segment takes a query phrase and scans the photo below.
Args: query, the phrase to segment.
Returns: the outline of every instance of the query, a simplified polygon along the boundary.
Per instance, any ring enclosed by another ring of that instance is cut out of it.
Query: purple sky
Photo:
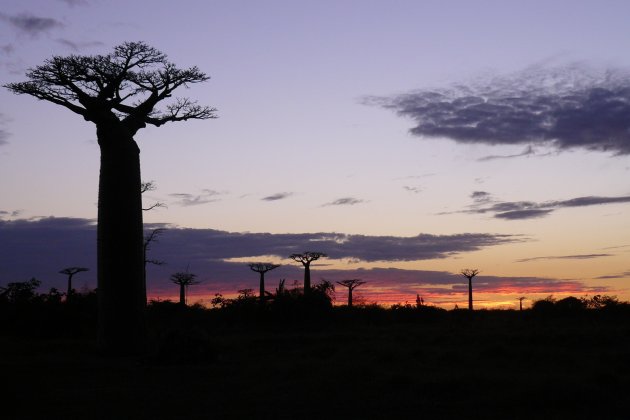
[[[622,1],[581,2],[411,1],[229,1],[190,1],[173,8],[173,2],[81,0],[7,1],[0,12],[0,75],[3,83],[24,80],[25,71],[53,55],[105,53],[120,42],[142,40],[168,54],[181,67],[197,65],[213,79],[180,94],[218,108],[219,119],[143,129],[136,137],[142,151],[143,179],[155,181],[158,189],[145,195],[146,202],[162,201],[169,207],[146,212],[146,222],[170,227],[153,251],[169,264],[151,271],[154,293],[168,293],[167,276],[189,265],[205,283],[197,288],[201,295],[244,287],[256,279],[243,262],[266,259],[289,266],[270,273],[272,280],[300,278],[301,274],[285,257],[290,253],[320,246],[331,256],[316,271],[335,279],[360,276],[369,282],[362,288],[370,299],[393,302],[425,292],[437,303],[465,301],[457,273],[464,267],[480,267],[480,298],[490,305],[515,306],[515,296],[605,291],[629,300],[630,204],[630,57],[627,53],[629,3]],[[92,267],[76,279],[93,285],[95,268],[89,223],[96,215],[98,156],[94,127],[66,110],[1,90],[0,98],[0,284],[37,276],[48,286],[62,287],[64,277],[55,273],[69,264]]]

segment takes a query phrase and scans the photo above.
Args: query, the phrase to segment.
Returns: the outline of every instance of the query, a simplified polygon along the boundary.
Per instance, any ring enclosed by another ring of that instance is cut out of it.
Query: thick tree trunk
[[[310,271],[310,262],[306,264],[304,264],[305,271],[304,276],[304,292],[305,294],[309,294],[311,290]]]
[[[473,311],[473,305],[472,282],[472,278],[467,279],[469,283],[468,287],[469,285],[469,310]]]
[[[72,288],[72,275],[69,275],[68,278],[67,293],[66,298],[66,302],[68,302],[71,300]]]
[[[348,306],[351,307],[353,306],[352,297],[352,292],[353,292],[351,288],[349,288],[348,291]]]
[[[185,286],[184,284],[180,284],[180,294],[179,301],[180,305],[184,306],[186,305],[186,301]]]
[[[264,291],[265,293],[264,271],[263,273],[261,270],[260,275],[260,302],[263,303],[265,298]]]
[[[98,270],[98,341],[102,349],[109,353],[132,353],[142,350],[145,337],[145,323],[144,314],[146,303],[146,294],[144,288],[144,267],[143,234],[139,149],[132,136],[117,121],[106,124],[97,124],[97,135],[101,153],[101,162],[99,188],[97,240]]]

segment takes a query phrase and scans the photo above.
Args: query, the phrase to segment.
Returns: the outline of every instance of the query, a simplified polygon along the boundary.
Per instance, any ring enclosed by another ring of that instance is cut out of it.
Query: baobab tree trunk
[[[69,274],[68,277],[68,282],[67,289],[66,300],[67,302],[71,300],[72,288],[72,274]]]
[[[311,288],[310,273],[310,263],[304,265],[305,270],[304,275],[304,293],[305,295],[310,293]]]
[[[262,271],[258,274],[260,274],[260,302],[263,303],[265,303],[264,302],[265,294],[264,296],[265,291],[264,274],[264,272]]]
[[[99,308],[98,337],[99,345],[108,352],[123,353],[141,351],[145,336],[145,325],[144,314],[146,303],[146,295],[144,288],[143,220],[142,215],[139,149],[133,138],[118,121],[97,125],[97,135],[101,153],[101,162],[99,184],[97,243],[98,263],[98,304]]]
[[[353,306],[352,297],[352,288],[348,288],[348,307],[352,307]]]
[[[179,301],[180,305],[185,306],[186,304],[186,299],[185,286],[184,284],[180,284],[180,294]]]
[[[469,310],[472,311],[473,309],[473,303],[472,284],[472,278],[468,278],[469,288]]]

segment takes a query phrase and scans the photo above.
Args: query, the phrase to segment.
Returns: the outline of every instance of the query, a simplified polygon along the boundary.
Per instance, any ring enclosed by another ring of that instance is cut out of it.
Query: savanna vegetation
[[[11,418],[179,418],[254,418],[258,419],[347,418],[627,418],[627,396],[630,389],[630,305],[610,296],[540,300],[526,310],[447,310],[425,305],[395,305],[387,309],[376,305],[332,306],[330,282],[315,284],[306,296],[301,288],[280,286],[263,301],[250,289],[241,290],[234,300],[215,295],[211,308],[168,301],[151,301],[147,308],[148,344],[142,356],[106,357],[96,344],[96,300],[94,292],[75,292],[69,302],[59,290],[37,293],[38,281],[10,283],[0,291],[0,352],[4,382],[10,385],[4,393],[4,411]]]

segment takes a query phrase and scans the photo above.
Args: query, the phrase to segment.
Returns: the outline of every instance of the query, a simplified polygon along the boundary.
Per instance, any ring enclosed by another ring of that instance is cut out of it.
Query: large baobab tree
[[[185,306],[186,304],[186,293],[189,286],[196,285],[200,283],[200,282],[196,280],[196,274],[191,273],[187,272],[177,272],[170,276],[170,281],[180,286],[179,301],[180,305]]]
[[[327,255],[322,252],[305,252],[301,253],[290,254],[289,258],[297,262],[301,262],[305,269],[304,276],[304,293],[306,294],[310,293],[311,288],[310,271],[310,266],[311,262],[315,261],[323,257],[327,257]]]
[[[73,293],[72,283],[72,279],[75,274],[82,272],[89,271],[89,269],[84,267],[68,267],[58,272],[61,274],[67,275],[68,277],[67,285],[66,302],[69,302]]]
[[[176,89],[205,81],[210,78],[196,67],[181,69],[168,61],[165,54],[142,42],[127,42],[115,47],[108,55],[52,57],[41,65],[27,71],[28,81],[4,85],[15,94],[25,94],[64,107],[95,125],[100,154],[97,243],[98,276],[98,339],[102,348],[112,351],[134,351],[142,348],[145,332],[144,318],[146,298],[143,282],[143,236],[139,148],[134,138],[137,132],[148,125],[160,126],[169,122],[215,118],[215,109],[199,105],[187,98],[169,100]]]
[[[472,311],[473,309],[473,301],[472,284],[472,280],[480,271],[477,269],[462,269],[460,273],[465,277],[468,279],[469,302],[468,309]]]
[[[259,273],[260,277],[260,302],[263,303],[265,298],[265,286],[264,277],[265,273],[274,269],[280,267],[280,265],[269,263],[250,263],[248,265],[251,270]]]
[[[353,305],[353,290],[359,286],[366,283],[366,282],[359,279],[346,279],[348,280],[337,281],[337,285],[338,284],[348,289],[348,307],[352,307]]]

